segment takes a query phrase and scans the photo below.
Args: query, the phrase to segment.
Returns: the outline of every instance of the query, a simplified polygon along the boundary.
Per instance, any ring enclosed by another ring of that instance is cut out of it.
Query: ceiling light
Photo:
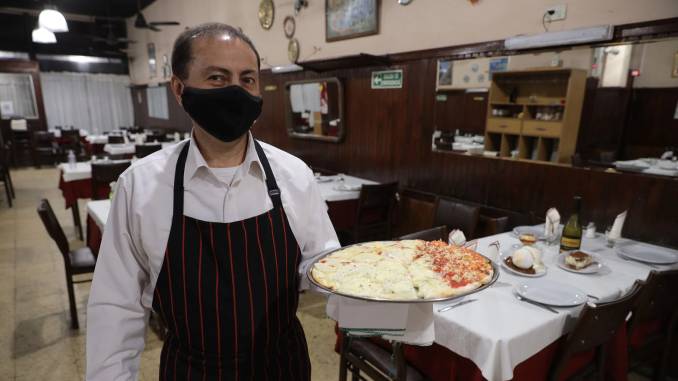
[[[60,12],[55,9],[51,9],[45,8],[39,15],[39,26],[48,29],[53,32],[68,32],[68,26],[65,17]]]
[[[56,43],[56,37],[54,33],[47,29],[43,27],[39,27],[32,31],[32,41],[35,43],[48,44],[52,43]]]

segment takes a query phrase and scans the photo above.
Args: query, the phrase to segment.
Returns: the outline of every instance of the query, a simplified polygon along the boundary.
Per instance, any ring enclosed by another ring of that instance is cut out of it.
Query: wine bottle
[[[574,208],[563,230],[560,245],[560,250],[561,252],[581,249],[582,227],[580,220],[581,200],[581,196],[574,196]]]

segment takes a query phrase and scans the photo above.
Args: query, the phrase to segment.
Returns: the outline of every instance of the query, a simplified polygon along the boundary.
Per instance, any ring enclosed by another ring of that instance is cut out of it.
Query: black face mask
[[[253,96],[240,86],[234,85],[221,88],[201,89],[189,87],[184,87],[182,95],[182,103],[184,109],[196,123],[214,137],[225,142],[231,142],[245,134],[251,127],[260,114],[263,102],[262,98]]]

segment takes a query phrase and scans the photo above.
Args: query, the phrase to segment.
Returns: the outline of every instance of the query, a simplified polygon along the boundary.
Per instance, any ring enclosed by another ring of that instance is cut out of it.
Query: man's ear
[[[170,84],[171,89],[174,96],[179,105],[183,107],[181,99],[181,95],[182,95],[184,89],[184,85],[182,81],[175,75],[172,75],[171,79]]]

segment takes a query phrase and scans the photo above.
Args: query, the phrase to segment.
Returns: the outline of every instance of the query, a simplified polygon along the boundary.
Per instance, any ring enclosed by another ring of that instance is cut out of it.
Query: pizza
[[[407,300],[445,298],[464,294],[476,289],[489,282],[493,275],[493,267],[489,260],[471,249],[447,244],[441,241],[404,240],[402,241],[391,241],[371,242],[354,245],[334,252],[315,263],[311,270],[311,275],[317,283],[328,289],[347,295],[386,300]]]

